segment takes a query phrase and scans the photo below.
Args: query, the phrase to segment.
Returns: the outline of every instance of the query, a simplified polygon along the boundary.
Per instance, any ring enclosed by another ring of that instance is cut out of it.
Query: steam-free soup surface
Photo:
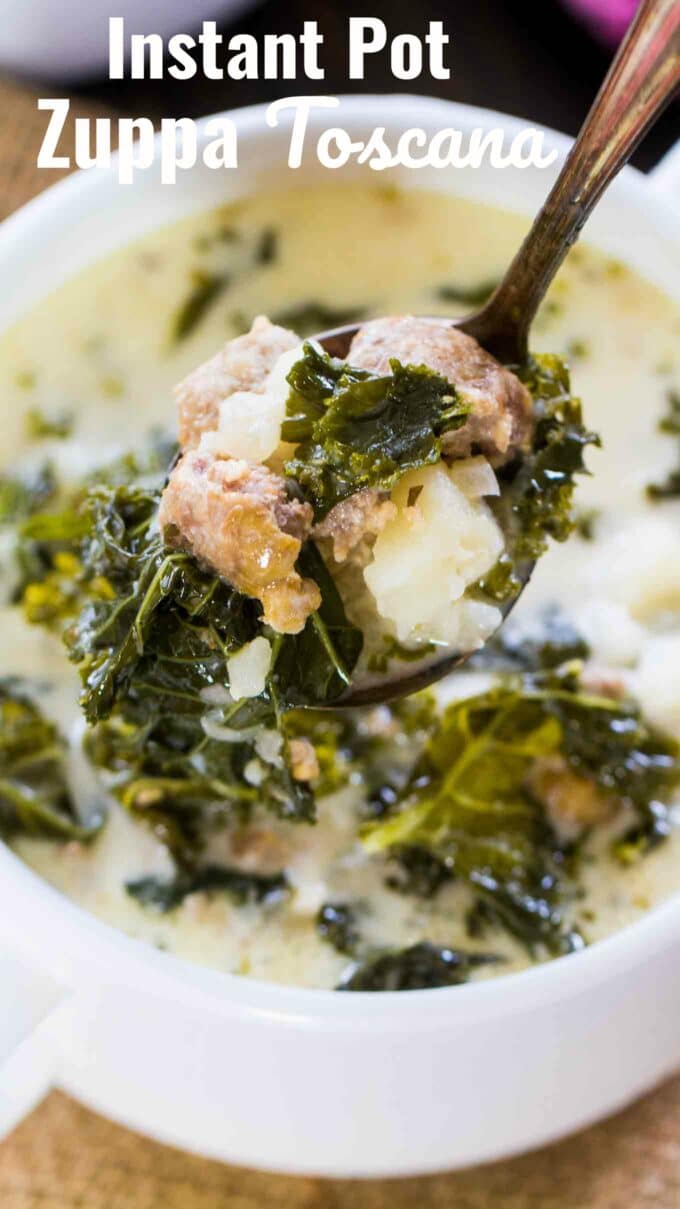
[[[442,298],[442,286],[465,295],[498,278],[524,231],[518,217],[436,194],[334,186],[260,197],[159,232],[88,271],[47,300],[0,341],[0,384],[3,400],[3,462],[8,466],[39,464],[48,454],[64,477],[74,478],[143,442],[152,427],[172,431],[175,423],[171,386],[261,312],[294,326],[340,314],[449,313],[467,308]],[[656,427],[670,390],[680,388],[680,313],[672,301],[625,267],[584,246],[573,251],[540,313],[532,338],[534,350],[556,352],[568,358],[589,425],[602,435],[603,449],[588,454],[592,473],[577,492],[583,531],[547,553],[512,618],[518,634],[536,631],[547,606],[557,606],[590,643],[593,661],[637,699],[651,723],[680,739],[680,501],[651,503],[645,485],[663,479],[675,464],[676,444]],[[460,884],[447,885],[431,902],[412,898],[386,888],[384,860],[366,856],[357,839],[355,808],[363,789],[359,783],[322,802],[316,827],[278,825],[286,869],[295,892],[285,906],[236,906],[223,897],[192,896],[168,916],[140,907],[125,890],[127,880],[172,872],[168,856],[149,831],[135,824],[112,801],[108,824],[91,848],[19,838],[15,850],[41,875],[88,910],[126,931],[174,953],[225,970],[282,982],[325,987],[335,986],[348,960],[320,938],[313,922],[321,903],[349,899],[362,903],[362,929],[367,940],[396,949],[422,939],[469,948],[465,919],[470,893]],[[624,869],[609,856],[610,829],[601,827],[588,842],[580,876],[583,893],[572,905],[573,921],[591,942],[629,923],[680,887],[680,851],[676,834],[640,863]],[[18,608],[6,602],[0,614],[0,672],[39,682],[41,704],[77,740],[83,729],[77,705],[78,681],[56,638],[26,624]],[[74,414],[73,432],[67,439],[26,442],[25,414],[30,408]],[[480,975],[521,967],[530,960],[520,944],[499,932],[487,944],[507,962]],[[457,676],[441,689],[447,698],[475,691],[487,681],[479,672]],[[74,759],[74,782],[81,801],[92,791],[91,774]],[[11,596],[11,555],[7,547],[2,558],[5,601]],[[212,855],[218,861],[226,840],[216,837]],[[206,303],[202,286],[213,278],[217,282]]]

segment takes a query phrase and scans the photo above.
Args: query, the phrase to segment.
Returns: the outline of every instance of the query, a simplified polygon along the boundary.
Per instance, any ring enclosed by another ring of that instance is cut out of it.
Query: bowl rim
[[[435,1024],[452,1025],[479,1017],[505,1016],[542,1007],[557,999],[576,996],[606,980],[621,978],[656,952],[680,941],[680,890],[634,922],[581,951],[494,978],[456,987],[400,992],[338,994],[335,990],[288,986],[220,971],[158,950],[146,942],[130,936],[73,903],[25,864],[7,845],[0,843],[0,898],[9,908],[0,923],[1,935],[37,967],[78,988],[97,989],[113,987],[160,995],[222,1013],[273,1020],[293,1028],[328,1030],[408,1032]],[[530,126],[545,135],[546,145],[559,151],[558,165],[572,144],[571,138],[542,125],[495,111],[436,98],[399,93],[342,95],[335,116],[365,123],[374,113],[376,124],[396,124],[400,111],[407,125],[418,119],[443,120],[464,130],[472,125],[498,125],[511,136]],[[0,260],[34,232],[57,228],[78,202],[81,206],[114,183],[116,158],[108,168],[76,172],[46,189],[0,225]],[[680,216],[642,173],[627,166],[613,187],[622,195],[627,194],[649,225],[658,220],[675,243],[680,242]],[[267,103],[205,116],[197,123],[200,140],[211,117],[230,117],[236,124],[240,139],[275,139],[287,132],[285,121],[274,132],[263,123]],[[310,131],[321,122],[324,114],[310,115]],[[46,954],[41,940],[50,934],[53,941]],[[6,921],[21,918],[19,929]]]

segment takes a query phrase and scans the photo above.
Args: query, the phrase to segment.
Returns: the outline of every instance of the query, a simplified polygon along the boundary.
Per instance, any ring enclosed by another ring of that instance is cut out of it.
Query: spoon
[[[484,348],[504,364],[522,364],[527,358],[529,333],[536,312],[558,270],[605,189],[628,159],[680,84],[680,0],[643,0],[554,185],[502,280],[486,304],[478,312],[461,319],[451,319],[451,324],[476,339]],[[464,662],[472,652],[463,654],[446,649],[445,653],[425,658],[388,676],[361,676],[332,706],[372,705],[420,690],[439,679]],[[330,355],[345,359],[360,323],[330,330],[313,337]],[[529,562],[517,572],[523,587],[502,609],[503,621],[517,602],[535,566]]]

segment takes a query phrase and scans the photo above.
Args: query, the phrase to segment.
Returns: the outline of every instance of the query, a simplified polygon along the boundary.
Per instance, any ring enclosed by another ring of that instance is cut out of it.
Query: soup
[[[418,701],[400,711],[369,710],[356,719],[342,776],[322,775],[316,822],[277,820],[257,806],[258,774],[273,758],[260,738],[249,775],[253,791],[247,813],[220,816],[203,838],[200,873],[178,885],[176,862],[162,829],[143,825],[143,809],[125,810],[110,760],[104,777],[84,755],[78,679],[56,631],[29,622],[16,558],[16,525],[0,528],[5,603],[2,609],[0,676],[13,677],[69,740],[68,774],[77,810],[86,818],[94,803],[106,806],[106,823],[89,843],[10,834],[17,855],[79,905],[136,937],[191,960],[252,977],[311,987],[421,985],[419,963],[439,964],[440,984],[494,976],[605,936],[638,918],[680,886],[672,792],[665,794],[663,821],[635,851],[639,817],[624,793],[611,809],[612,786],[600,781],[583,812],[573,805],[580,782],[563,781],[546,761],[527,771],[521,794],[534,841],[540,820],[559,833],[542,879],[566,879],[558,926],[528,902],[525,886],[491,887],[482,859],[469,871],[413,845],[383,843],[405,772],[432,735],[432,705]],[[0,375],[5,403],[4,470],[29,482],[48,463],[61,483],[109,481],[112,465],[131,451],[147,463],[176,429],[172,386],[261,313],[303,335],[364,315],[463,313],[491,288],[515,249],[525,226],[520,218],[457,199],[421,192],[333,187],[258,197],[161,231],[94,267],[46,300],[0,340]],[[525,650],[562,642],[565,661],[580,660],[589,694],[613,703],[634,699],[661,763],[674,761],[672,742],[680,738],[680,504],[672,479],[677,460],[680,312],[669,299],[624,266],[585,246],[573,250],[540,312],[532,337],[533,349],[566,357],[589,424],[603,441],[586,456],[593,475],[577,487],[578,528],[565,545],[553,545],[542,560],[503,634],[498,666],[481,656],[437,688],[441,708],[493,691],[499,676],[517,676]],[[378,965],[406,949],[411,965],[397,977]],[[234,743],[217,721],[211,737]],[[519,824],[513,833],[522,852],[527,830]],[[331,739],[316,738],[322,761]],[[442,249],[440,231],[456,233]],[[345,740],[332,735],[336,755]]]

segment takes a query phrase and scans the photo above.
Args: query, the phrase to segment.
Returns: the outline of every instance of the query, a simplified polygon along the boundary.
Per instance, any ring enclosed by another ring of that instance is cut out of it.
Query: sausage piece
[[[182,449],[196,449],[203,433],[215,430],[219,422],[219,405],[226,398],[237,391],[263,392],[268,375],[281,355],[299,345],[299,339],[293,332],[271,323],[262,315],[255,319],[249,332],[226,343],[219,353],[190,373],[175,389],[179,412],[179,441]]]
[[[302,545],[311,531],[313,515],[310,505],[288,496],[285,482],[265,466],[193,450],[183,456],[173,470],[160,502],[159,521],[165,542],[172,547],[187,550],[241,592],[263,602],[265,622],[282,633],[299,633],[310,614],[322,603],[316,583],[301,577],[294,568]]]

